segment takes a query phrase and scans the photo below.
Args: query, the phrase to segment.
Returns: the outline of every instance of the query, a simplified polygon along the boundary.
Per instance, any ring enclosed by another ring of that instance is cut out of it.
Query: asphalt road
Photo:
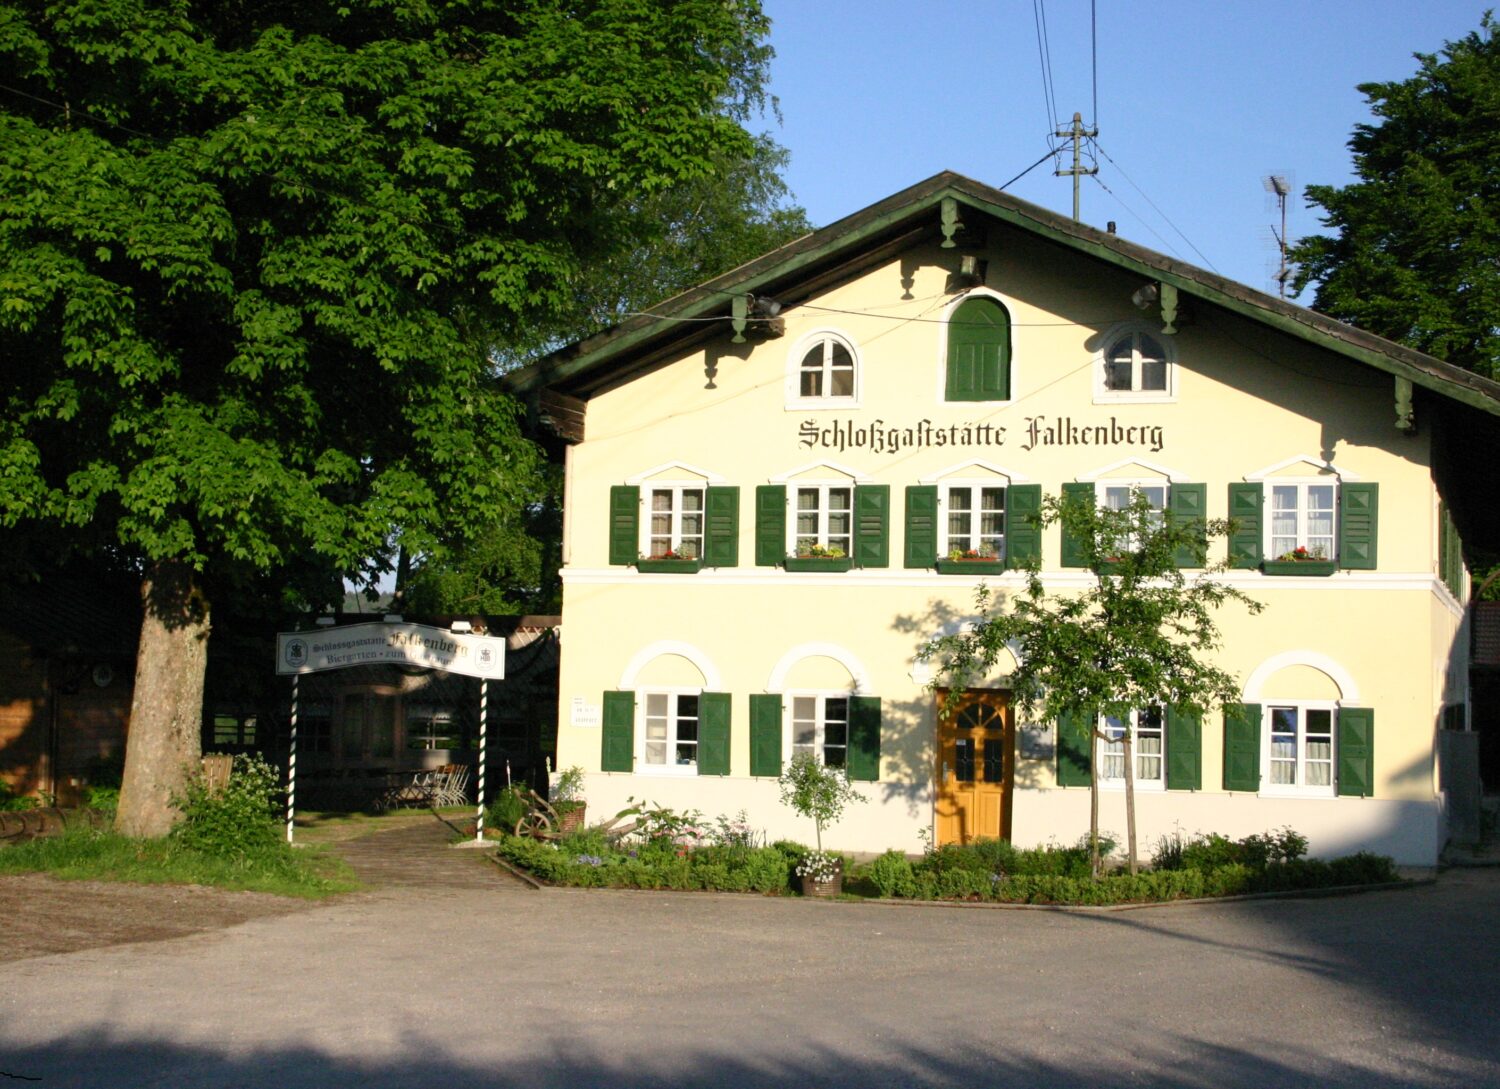
[[[1436,886],[1336,899],[1249,902],[1097,914],[836,903],[723,895],[527,890],[504,884],[433,891],[390,887],[314,908],[184,937],[10,961],[0,978],[0,1071],[51,1087],[211,1086],[324,1087],[799,1086],[1500,1086],[1500,870],[1445,873]]]

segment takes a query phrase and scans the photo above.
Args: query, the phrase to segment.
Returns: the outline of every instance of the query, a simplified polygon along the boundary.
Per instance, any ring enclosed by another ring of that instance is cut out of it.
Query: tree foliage
[[[545,496],[540,457],[520,435],[516,406],[493,386],[493,348],[570,309],[581,268],[615,248],[605,228],[624,199],[644,201],[753,152],[742,122],[763,104],[767,22],[755,0],[519,0],[454,4],[425,0],[379,0],[370,4],[105,0],[0,2],[0,354],[6,361],[0,418],[0,524],[73,547],[120,552],[146,573],[167,566],[194,618],[158,616],[168,631],[206,633],[209,600],[268,575],[302,571],[326,599],[339,593],[339,576],[371,575],[393,536],[414,554],[441,554],[473,530]],[[131,734],[149,728],[138,698]]]
[[[1051,496],[1043,498],[1040,525],[1060,524],[1064,534],[1074,539],[1092,581],[1077,593],[1048,593],[1038,559],[1027,564],[1025,590],[996,604],[983,584],[977,592],[978,619],[963,631],[932,640],[923,654],[937,663],[935,687],[948,687],[950,709],[965,689],[1014,657],[1015,665],[1007,677],[1013,703],[1025,721],[1053,723],[1066,716],[1093,722],[1106,715],[1131,724],[1133,712],[1160,705],[1197,713],[1238,698],[1237,680],[1212,662],[1221,641],[1214,615],[1221,606],[1235,601],[1258,613],[1260,604],[1213,577],[1223,566],[1207,564],[1208,540],[1227,535],[1229,524],[1224,520],[1176,521],[1137,494],[1128,508],[1117,510]],[[1097,816],[1098,774],[1091,776],[1094,812]],[[1089,832],[1097,864],[1097,819]],[[1134,862],[1133,804],[1128,814],[1132,827],[1132,867]],[[1177,561],[1191,559],[1192,577]]]
[[[1377,122],[1357,125],[1349,144],[1360,181],[1344,187],[1308,186],[1307,203],[1324,208],[1323,223],[1339,233],[1306,237],[1290,251],[1297,268],[1295,289],[1317,282],[1315,308],[1493,379],[1500,378],[1500,271],[1494,256],[1500,249],[1500,47],[1493,19],[1486,13],[1479,29],[1433,55],[1417,54],[1419,72],[1405,81],[1360,84]]]

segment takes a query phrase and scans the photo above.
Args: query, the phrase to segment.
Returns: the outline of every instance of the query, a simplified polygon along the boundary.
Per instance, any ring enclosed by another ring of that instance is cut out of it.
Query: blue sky
[[[1289,228],[1292,237],[1320,231],[1315,211],[1304,208],[1300,190],[1308,184],[1344,184],[1352,179],[1347,141],[1354,125],[1371,117],[1356,84],[1404,79],[1416,71],[1415,52],[1431,52],[1477,28],[1484,6],[1472,2],[1392,0],[1097,0],[1097,114],[1100,175],[1082,181],[1082,220],[1100,228],[1114,219],[1122,236],[1264,290],[1274,290],[1275,253],[1269,230],[1277,215],[1261,180],[1272,171],[1290,176]],[[1047,153],[1049,124],[1033,0],[764,0],[773,22],[771,84],[784,120],[768,126],[792,157],[786,180],[816,225],[826,225],[946,168],[998,187]],[[1089,0],[1045,0],[1056,115],[1066,124],[1075,110],[1095,121]],[[1070,215],[1073,189],[1045,163],[1009,188],[1014,195]]]

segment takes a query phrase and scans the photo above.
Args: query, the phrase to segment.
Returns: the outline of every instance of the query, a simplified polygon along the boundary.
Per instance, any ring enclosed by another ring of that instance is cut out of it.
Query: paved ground
[[[509,1087],[814,1085],[819,1086],[1483,1086],[1500,1084],[1500,870],[1448,872],[1434,887],[1340,899],[1258,902],[1100,914],[825,903],[740,896],[526,890],[471,853],[437,847],[436,828],[351,841],[340,848],[378,887],[328,905],[167,940],[12,960],[0,989],[0,1072],[42,1078],[41,1086]],[[389,869],[382,858],[405,852],[407,860]]]

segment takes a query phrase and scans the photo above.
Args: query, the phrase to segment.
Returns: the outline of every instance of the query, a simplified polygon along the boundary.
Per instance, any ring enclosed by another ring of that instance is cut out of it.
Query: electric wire
[[[1126,211],[1131,215],[1160,242],[1164,248],[1180,259],[1183,255],[1171,242],[1155,229],[1149,221],[1128,204],[1103,181],[1095,173],[1088,176],[1108,194]]]
[[[1096,8],[1097,0],[1090,0],[1091,42],[1092,92],[1092,117],[1090,127],[1097,132],[1098,128],[1098,91],[1097,58],[1097,12]]]
[[[1058,153],[1058,149],[1054,147],[1032,164],[997,188],[1002,191],[1009,187],[1010,185],[1024,177],[1038,166],[1049,159],[1055,158]]]
[[[1095,140],[1094,144],[1097,149],[1121,174],[1125,179],[1177,234],[1212,271],[1219,272],[1210,259],[1196,246],[1134,181],[1114,159]]]
[[[1039,5],[1042,0],[1032,0],[1038,48],[1039,66],[1044,97],[1044,107],[1047,117],[1046,131],[1049,147],[1055,147],[1052,142],[1058,125],[1056,107],[1051,78],[1050,52],[1047,47],[1045,30]]]

